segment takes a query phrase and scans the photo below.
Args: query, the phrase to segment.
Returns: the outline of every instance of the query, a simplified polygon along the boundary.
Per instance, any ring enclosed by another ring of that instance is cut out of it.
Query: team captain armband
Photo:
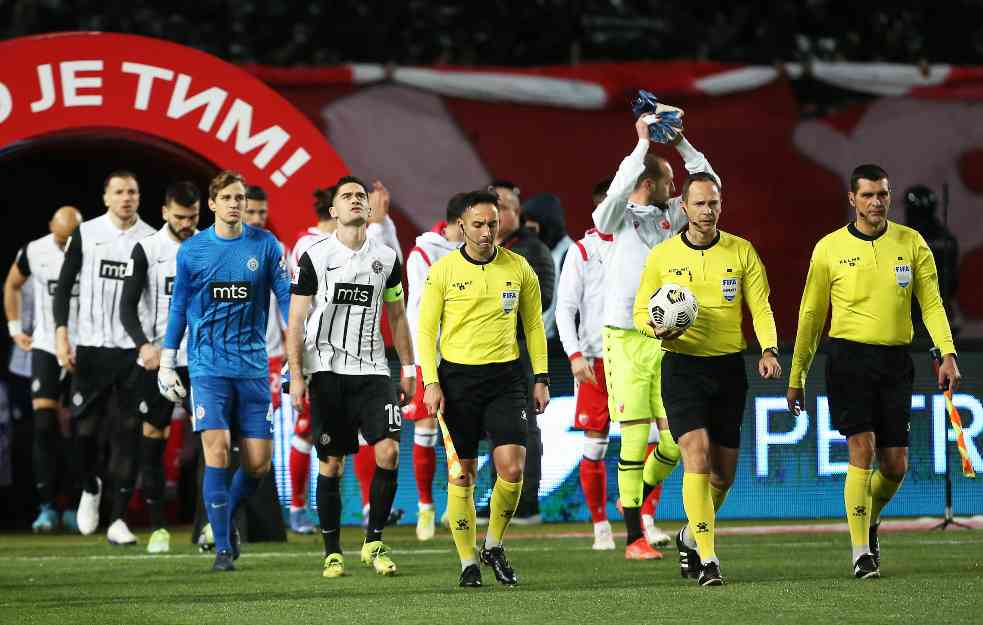
[[[398,283],[397,285],[389,288],[386,288],[383,293],[383,297],[384,301],[389,302],[397,301],[402,300],[404,296],[403,293],[402,284]]]

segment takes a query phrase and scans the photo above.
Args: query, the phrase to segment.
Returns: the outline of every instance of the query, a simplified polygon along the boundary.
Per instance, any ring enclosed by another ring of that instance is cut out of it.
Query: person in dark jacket
[[[525,227],[538,235],[539,239],[549,248],[554,264],[554,274],[558,280],[564,257],[573,242],[566,230],[564,210],[559,197],[551,193],[540,193],[526,200],[522,208],[525,218]],[[554,298],[553,304],[542,312],[547,339],[552,339],[558,337],[555,319],[555,309],[556,299]]]
[[[556,276],[554,261],[549,248],[532,232],[522,225],[522,209],[514,185],[498,186],[502,181],[495,181],[489,188],[499,195],[499,239],[498,244],[524,257],[529,263],[539,278],[543,311],[549,309],[553,301]],[[531,393],[527,393],[528,434],[523,489],[513,521],[517,525],[541,523],[539,511],[538,494],[541,477],[541,465],[543,448],[541,434]],[[520,343],[520,356],[529,381],[529,388],[532,389],[532,369],[524,339]]]
[[[958,242],[947,226],[940,221],[937,214],[938,203],[936,194],[927,186],[918,184],[906,190],[904,196],[906,212],[906,224],[920,233],[925,240],[932,252],[937,268],[940,292],[945,308],[950,320],[955,318],[953,307],[958,290],[958,265],[959,255]],[[917,305],[912,307],[912,318],[916,335],[927,336],[927,332],[921,321],[921,308]],[[954,335],[958,332],[957,327],[952,327]]]

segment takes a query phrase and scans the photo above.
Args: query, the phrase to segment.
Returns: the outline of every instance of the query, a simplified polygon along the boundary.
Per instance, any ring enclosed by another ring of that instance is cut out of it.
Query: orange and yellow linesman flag
[[[960,415],[952,401],[952,392],[949,388],[945,388],[944,395],[951,425],[956,435],[956,442],[958,451],[960,456],[963,475],[968,478],[975,478],[976,474],[969,457]],[[933,347],[930,351],[933,358],[934,369],[937,376],[939,367],[942,361],[940,350]]]

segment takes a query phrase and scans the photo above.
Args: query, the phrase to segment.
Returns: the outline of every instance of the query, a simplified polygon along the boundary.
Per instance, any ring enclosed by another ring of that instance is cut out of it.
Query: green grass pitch
[[[346,527],[343,534],[348,576],[334,580],[320,578],[320,537],[290,537],[290,543],[245,545],[236,573],[211,573],[212,556],[189,546],[187,532],[174,532],[171,555],[150,557],[139,547],[110,547],[101,533],[92,537],[15,534],[0,535],[0,623],[7,625],[187,624],[191,625],[309,623],[467,625],[485,623],[632,625],[646,623],[733,625],[765,623],[818,623],[829,625],[856,623],[974,624],[983,620],[983,532],[969,531],[882,533],[882,579],[859,581],[850,577],[848,537],[844,534],[786,534],[718,537],[718,551],[727,585],[720,588],[700,588],[679,576],[675,550],[668,550],[662,562],[625,562],[622,551],[591,552],[589,538],[556,536],[584,526],[563,526],[514,529],[506,546],[521,583],[511,590],[498,586],[490,570],[483,568],[483,589],[457,588],[458,562],[448,533],[439,531],[436,540],[418,544],[410,527],[386,532],[400,571],[395,578],[381,578],[358,562],[359,529]]]

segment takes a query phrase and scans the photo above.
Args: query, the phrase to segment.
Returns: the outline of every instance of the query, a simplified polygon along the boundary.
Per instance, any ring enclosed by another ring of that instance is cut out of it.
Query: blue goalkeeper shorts
[[[195,432],[217,429],[228,430],[242,438],[273,439],[273,416],[269,381],[267,377],[246,379],[212,376],[202,376],[191,378],[192,420]]]

